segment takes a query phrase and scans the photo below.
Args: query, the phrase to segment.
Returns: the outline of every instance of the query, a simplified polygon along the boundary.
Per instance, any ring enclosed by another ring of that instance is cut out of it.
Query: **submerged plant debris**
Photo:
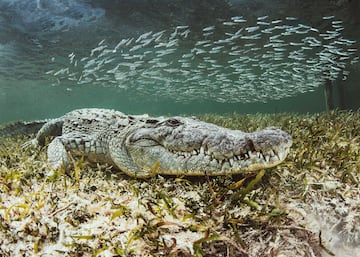
[[[243,115],[235,114],[223,116],[203,115],[200,119],[230,128],[251,131],[274,125],[292,133],[294,143],[288,158],[279,166],[252,174],[229,176],[191,178],[187,177],[157,176],[147,180],[136,180],[105,165],[89,166],[85,160],[75,160],[71,171],[59,170],[51,172],[46,160],[46,149],[28,149],[24,151],[21,146],[31,135],[1,137],[0,143],[0,256],[245,256],[355,256],[360,250],[360,170],[360,112],[336,112],[308,115],[281,114],[277,115]]]

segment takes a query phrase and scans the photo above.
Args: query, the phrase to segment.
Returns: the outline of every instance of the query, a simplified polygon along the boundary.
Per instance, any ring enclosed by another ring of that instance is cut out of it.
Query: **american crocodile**
[[[107,163],[134,177],[148,177],[154,174],[183,175],[195,176],[202,175],[220,175],[244,173],[275,166],[283,161],[289,152],[292,140],[289,134],[275,127],[270,127],[251,133],[246,133],[239,130],[232,130],[198,120],[194,118],[178,117],[159,117],[155,118],[146,116],[126,115],[119,111],[104,109],[89,108],[74,110],[59,118],[46,122],[38,132],[35,139],[28,142],[25,146],[30,144],[44,146],[46,137],[51,136],[55,137],[48,146],[47,152],[50,165],[54,168],[70,165],[70,156],[85,156],[90,162]]]

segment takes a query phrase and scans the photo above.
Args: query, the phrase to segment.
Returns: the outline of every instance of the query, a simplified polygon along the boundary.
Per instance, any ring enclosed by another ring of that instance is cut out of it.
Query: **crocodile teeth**
[[[269,162],[272,160],[276,161],[277,160],[283,160],[285,156],[289,153],[289,149],[283,152],[279,152],[275,149],[270,150],[266,155],[259,151],[248,151],[239,155],[227,154],[229,155],[220,155],[206,150],[203,146],[198,149],[195,149],[191,151],[185,152],[180,152],[173,150],[168,150],[171,152],[179,156],[180,157],[189,158],[193,156],[203,156],[200,158],[207,158],[214,163],[216,162],[222,164],[226,162],[232,167],[240,162],[242,166],[248,160],[254,162],[258,162],[255,159],[259,160],[260,158],[264,162]]]
[[[271,150],[273,151],[275,156],[280,160],[281,159],[277,150]]]
[[[249,151],[248,153],[250,158],[256,158],[257,157],[257,153],[252,151]]]
[[[258,158],[263,160],[266,161],[264,154],[261,152],[258,153]]]
[[[278,155],[278,156],[280,160],[284,159],[284,153],[283,152],[279,152]]]
[[[188,152],[183,152],[183,156],[186,157],[190,157],[192,155]]]
[[[230,166],[233,166],[234,165],[234,161],[233,158],[230,158],[229,160]]]
[[[204,154],[205,153],[204,148],[205,147],[200,147],[200,154]]]

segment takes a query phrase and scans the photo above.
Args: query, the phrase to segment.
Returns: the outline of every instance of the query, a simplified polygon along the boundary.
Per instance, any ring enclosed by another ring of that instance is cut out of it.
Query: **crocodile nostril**
[[[246,144],[245,149],[248,151],[256,151],[255,146],[252,140],[248,138],[246,140]]]

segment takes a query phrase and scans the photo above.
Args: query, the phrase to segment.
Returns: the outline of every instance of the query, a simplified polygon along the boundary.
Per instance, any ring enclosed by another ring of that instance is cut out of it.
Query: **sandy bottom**
[[[21,144],[28,140],[29,136],[4,137],[0,139],[0,256],[282,256],[329,256],[358,257],[360,250],[360,112],[332,112],[313,115],[232,115],[224,116],[204,115],[201,119],[227,127],[250,131],[273,125],[288,131],[293,135],[294,145],[285,162],[276,167],[252,174],[205,178],[173,177],[157,175],[147,180],[136,180],[105,165],[90,166],[81,160],[75,161],[73,169],[53,171],[47,166],[45,149],[21,149]]]

